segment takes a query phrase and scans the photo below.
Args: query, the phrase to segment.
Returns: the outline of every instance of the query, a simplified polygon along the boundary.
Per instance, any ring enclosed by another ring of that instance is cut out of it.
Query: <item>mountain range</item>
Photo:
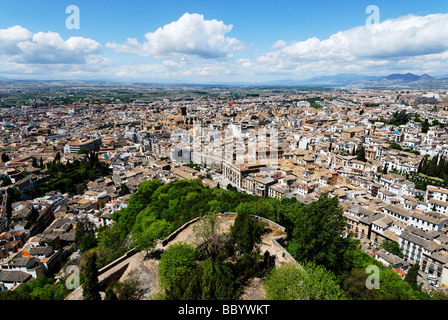
[[[287,87],[332,87],[352,89],[361,88],[400,88],[433,89],[448,89],[448,75],[436,77],[431,76],[427,74],[417,75],[410,72],[405,74],[392,74],[384,76],[374,76],[354,74],[341,74],[329,76],[322,76],[304,80],[295,80],[289,79],[260,82],[236,82],[232,83],[224,82],[214,82],[209,84],[180,81],[172,81],[168,83],[147,82],[135,81],[125,81],[125,82],[109,80],[15,80],[4,78],[0,78],[0,86],[6,87],[19,84],[25,87],[33,87],[35,88],[51,86],[59,87],[74,86],[98,86],[102,87],[113,86],[146,86],[150,85],[155,86],[159,85],[176,86],[237,86],[264,86]]]
[[[446,76],[436,78],[429,75],[428,74],[418,75],[411,73],[407,73],[405,74],[392,74],[385,76],[370,76],[350,74],[344,74],[333,76],[318,77],[310,79],[306,81],[309,85],[330,86],[340,86],[352,88],[361,87],[397,87],[420,88],[448,88],[448,77]]]

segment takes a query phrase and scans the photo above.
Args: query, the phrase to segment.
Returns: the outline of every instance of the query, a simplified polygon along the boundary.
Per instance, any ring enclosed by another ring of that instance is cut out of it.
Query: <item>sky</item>
[[[343,74],[351,74],[379,76],[394,73],[426,73],[436,77],[448,75],[448,1],[441,0],[409,1],[397,0],[391,1],[365,0],[335,1],[320,0],[314,1],[290,0],[267,1],[263,0],[230,0],[226,1],[206,0],[161,1],[145,0],[110,1],[58,0],[1,0],[0,5],[0,78],[19,79],[138,81],[169,83],[183,82],[200,83],[256,83],[284,80],[302,81],[310,78]]]

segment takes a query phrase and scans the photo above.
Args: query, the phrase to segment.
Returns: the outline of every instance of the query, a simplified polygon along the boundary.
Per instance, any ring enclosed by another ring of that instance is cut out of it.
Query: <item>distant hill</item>
[[[380,79],[383,77],[352,74],[338,74],[340,75],[314,77],[303,82],[303,84],[314,85],[324,85],[335,86],[346,85],[363,82],[370,81],[375,81]]]
[[[443,89],[448,89],[448,75],[440,76],[436,78],[427,74],[418,75],[411,73],[382,75],[376,76],[357,74],[347,74],[314,77],[306,80],[288,79],[265,81],[233,82],[189,83],[185,81],[179,81],[173,80],[169,82],[120,81],[106,80],[20,80],[7,79],[0,77],[0,85],[6,87],[19,85],[23,87],[34,88],[53,87],[68,88],[76,86],[83,87],[101,87],[105,88],[110,87],[157,87],[161,86],[174,87],[238,87],[266,86],[285,87],[315,87],[328,88],[332,87],[355,88],[391,88],[395,87],[414,88]]]
[[[305,81],[310,85],[356,87],[397,87],[440,88],[448,88],[448,77],[438,78],[438,79],[427,74],[419,75],[411,73],[404,74],[392,74],[385,76],[373,76],[350,74],[343,74],[332,76],[315,77]]]
[[[410,73],[406,73],[408,74],[392,74],[381,79],[381,80],[394,81],[409,82],[413,82],[423,80],[433,80],[434,78],[426,74],[420,76]]]
[[[407,87],[430,88],[442,88],[447,87],[448,81],[443,79],[437,79],[427,74],[419,75],[414,74],[410,73],[404,74],[392,74],[384,77],[378,80],[370,81],[365,82],[357,85],[376,87]]]

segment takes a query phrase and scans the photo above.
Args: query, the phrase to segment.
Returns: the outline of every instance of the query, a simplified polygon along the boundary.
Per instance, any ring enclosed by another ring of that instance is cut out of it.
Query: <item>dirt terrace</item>
[[[154,259],[144,259],[146,252],[142,251],[123,261],[119,266],[128,265],[118,281],[124,281],[128,279],[138,279],[141,284],[141,288],[143,292],[143,299],[150,299],[159,291],[158,278],[158,265],[159,261]],[[287,236],[285,232],[274,224],[270,224],[266,227],[266,231],[262,237],[260,248],[262,255],[266,250],[272,255],[276,255],[276,265],[288,264],[295,262],[278,243],[276,243],[275,238]],[[198,223],[196,222],[189,225],[183,230],[178,233],[176,237],[169,242],[164,246],[158,243],[157,248],[166,250],[171,245],[178,243],[185,243],[197,245],[194,230],[194,226]],[[244,289],[244,292],[241,298],[243,300],[259,300],[263,298],[264,293],[261,279],[253,278]],[[229,232],[237,215],[217,215],[219,232]],[[68,299],[73,300],[78,300],[82,299],[82,289],[78,288]],[[108,273],[114,272],[112,270]]]
[[[145,298],[149,298],[160,290],[157,281],[157,270],[158,260],[143,260],[144,253],[141,252],[130,259],[129,266],[119,281],[121,281],[135,277],[142,281]],[[287,235],[284,231],[272,224],[266,226],[266,232],[262,237],[262,241],[260,245],[260,252],[263,253],[267,250],[272,255],[276,255],[276,265],[288,264],[293,262],[279,245],[274,244],[274,238]],[[264,294],[261,279],[253,278],[244,289],[244,292],[241,298],[243,300],[259,300],[263,298]],[[159,248],[167,249],[171,245],[179,243],[185,243],[197,245],[194,231],[194,227],[197,222],[190,225],[183,230],[172,240],[164,246],[158,245]],[[233,225],[236,215],[218,215],[217,217],[220,232],[229,232],[232,225]]]

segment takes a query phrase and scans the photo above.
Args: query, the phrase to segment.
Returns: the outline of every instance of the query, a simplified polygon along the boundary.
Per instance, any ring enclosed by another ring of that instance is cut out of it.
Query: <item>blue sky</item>
[[[293,1],[235,0],[225,1],[204,0],[164,1],[138,0],[118,1],[74,1],[18,0],[16,1],[0,1],[0,77],[28,79],[109,79],[114,80],[220,82],[251,82],[287,79],[304,79],[320,76],[345,73],[367,74],[401,72],[447,74],[448,48],[448,1],[423,1]],[[80,29],[66,29],[66,8],[75,4],[80,10]],[[379,7],[380,23],[374,28],[366,28],[366,9],[370,4]]]

